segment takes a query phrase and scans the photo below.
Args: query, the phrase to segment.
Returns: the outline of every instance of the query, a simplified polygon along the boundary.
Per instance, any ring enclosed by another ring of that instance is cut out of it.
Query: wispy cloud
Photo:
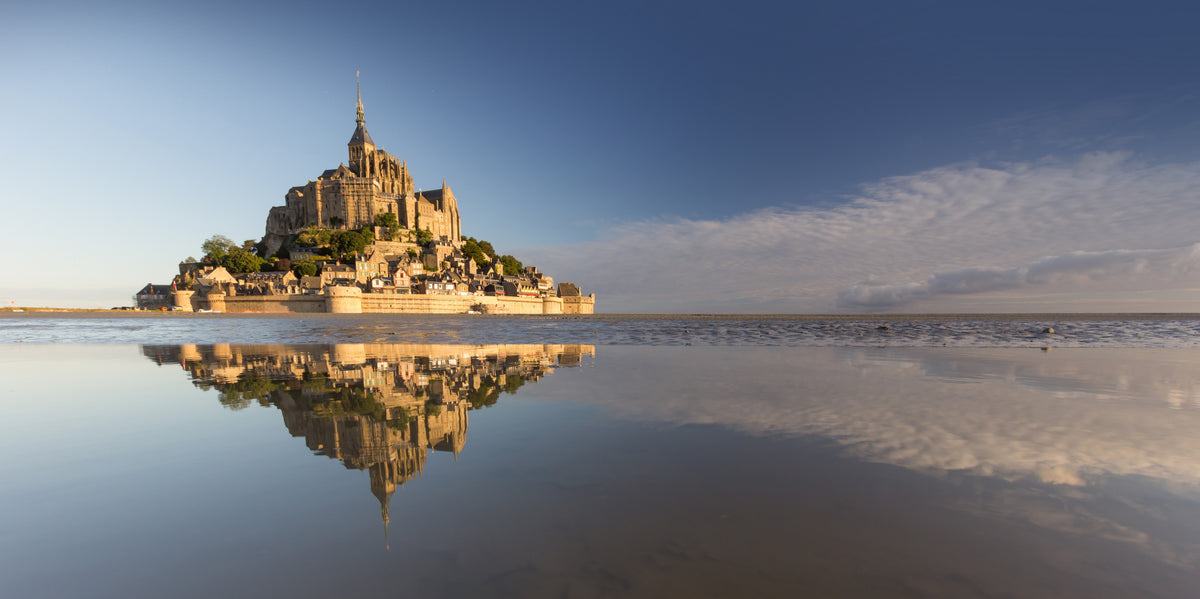
[[[611,228],[599,241],[569,247],[527,251],[530,261],[602,295],[601,306],[610,311],[695,311],[738,312],[933,309],[931,301],[1023,290],[1027,295],[1061,290],[1073,281],[1085,280],[1096,293],[1107,293],[1107,309],[1122,307],[1112,302],[1112,292],[1144,292],[1155,284],[1175,288],[1199,285],[1195,223],[1200,221],[1200,164],[1145,164],[1124,153],[1093,153],[1069,162],[1048,159],[1035,163],[1009,163],[996,166],[956,164],[862,186],[861,193],[834,207],[775,209],[753,212],[723,220],[651,220]]]

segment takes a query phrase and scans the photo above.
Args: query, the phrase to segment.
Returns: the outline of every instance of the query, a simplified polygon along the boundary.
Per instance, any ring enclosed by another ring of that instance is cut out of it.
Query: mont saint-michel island
[[[348,162],[324,171],[316,179],[287,190],[284,205],[270,208],[262,240],[239,243],[217,234],[202,243],[202,259],[189,258],[179,264],[179,273],[167,284],[147,284],[134,295],[138,308],[206,312],[392,313],[593,314],[596,295],[583,293],[574,282],[555,283],[552,277],[510,255],[499,255],[488,241],[462,236],[460,212],[454,193],[443,179],[439,189],[423,190],[417,187],[406,163],[376,145],[366,128],[360,88],[356,108],[356,126],[348,143]]]

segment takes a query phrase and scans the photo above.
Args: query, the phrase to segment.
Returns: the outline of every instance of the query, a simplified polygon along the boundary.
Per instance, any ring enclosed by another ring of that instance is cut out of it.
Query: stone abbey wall
[[[406,163],[375,145],[366,129],[361,99],[357,107],[356,128],[347,146],[349,162],[324,172],[304,185],[291,188],[285,196],[285,205],[272,208],[267,218],[265,236],[281,244],[283,239],[309,226],[357,229],[372,225],[376,216],[389,212],[395,214],[400,226],[410,229],[428,229],[436,239],[444,238],[457,243],[461,238],[461,219],[454,194],[444,180],[440,188],[432,188],[423,192],[415,186]],[[273,252],[278,249],[278,245],[268,247]]]

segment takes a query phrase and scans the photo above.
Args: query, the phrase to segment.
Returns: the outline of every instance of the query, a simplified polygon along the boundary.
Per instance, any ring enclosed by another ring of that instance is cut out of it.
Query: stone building
[[[157,309],[171,306],[173,304],[172,297],[172,293],[175,285],[169,284],[148,284],[135,294],[135,306],[141,309]]]
[[[414,187],[413,180],[406,164],[375,144],[365,127],[364,111],[359,91],[357,106],[356,127],[348,144],[348,163],[325,171],[314,181],[290,189],[285,196],[285,205],[271,208],[267,220],[265,241],[273,253],[288,235],[311,226],[356,229],[373,224],[376,215],[390,212],[395,214],[400,225],[411,230],[426,229],[436,238],[458,244],[461,238],[461,223],[456,199],[444,180],[440,189],[421,191]]]

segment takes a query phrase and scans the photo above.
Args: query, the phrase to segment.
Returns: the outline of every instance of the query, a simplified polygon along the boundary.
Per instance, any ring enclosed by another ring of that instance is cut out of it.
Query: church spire
[[[361,97],[361,87],[358,80],[360,72],[356,71],[356,90],[357,94],[356,113],[356,128],[348,144],[349,148],[349,166],[356,176],[365,177],[375,175],[370,156],[377,149],[365,127],[364,112]]]
[[[388,511],[389,511],[388,502],[382,502],[381,509],[382,521],[383,521],[385,537],[385,546],[388,551],[390,551],[390,543],[388,535],[388,527],[390,520]]]
[[[360,72],[356,70],[356,82],[357,102],[356,121],[360,127],[365,124],[364,112],[361,100],[361,89],[359,81],[359,76]]]

